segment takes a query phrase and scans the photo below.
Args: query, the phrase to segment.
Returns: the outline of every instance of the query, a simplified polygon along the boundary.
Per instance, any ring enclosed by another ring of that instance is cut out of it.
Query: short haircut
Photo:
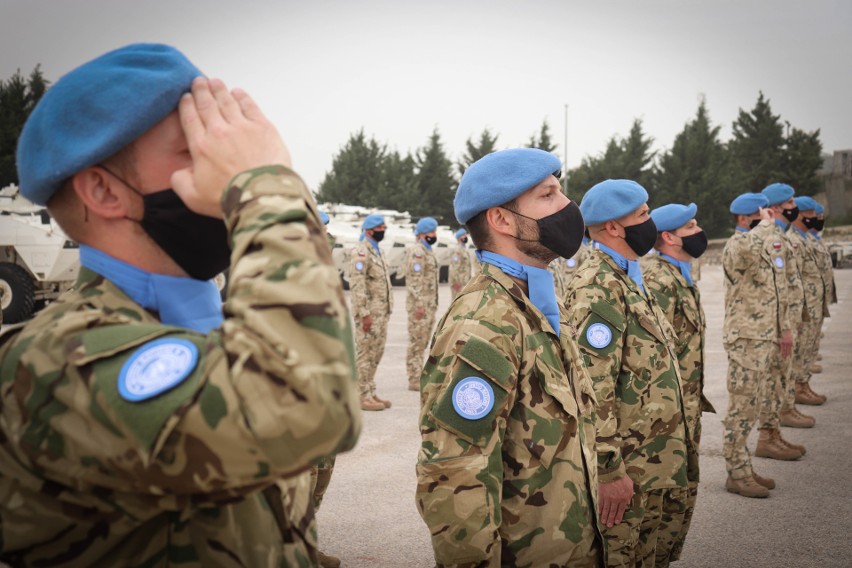
[[[473,217],[465,225],[472,240],[477,249],[489,250],[489,248],[492,244],[491,232],[487,222],[486,209]],[[516,213],[517,199],[513,199],[499,206]]]

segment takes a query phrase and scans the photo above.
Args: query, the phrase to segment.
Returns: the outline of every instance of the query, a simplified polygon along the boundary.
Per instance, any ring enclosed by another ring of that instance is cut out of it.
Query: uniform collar
[[[679,268],[681,274],[688,284],[689,286],[693,286],[693,281],[691,275],[691,263],[686,261],[681,261],[663,253],[659,253],[659,257],[665,260],[678,268]]]
[[[592,247],[600,250],[610,257],[615,264],[625,272],[636,284],[643,293],[645,292],[642,273],[638,259],[631,261],[627,259],[622,255],[611,248],[597,241],[592,240]]]

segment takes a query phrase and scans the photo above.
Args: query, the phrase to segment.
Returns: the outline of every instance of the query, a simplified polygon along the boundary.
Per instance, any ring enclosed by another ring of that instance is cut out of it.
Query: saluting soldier
[[[837,303],[836,286],[835,286],[833,265],[830,251],[822,238],[822,231],[824,230],[825,218],[825,210],[823,205],[817,202],[815,207],[816,219],[813,228],[809,230],[810,237],[814,239],[814,243],[819,252],[817,259],[819,264],[820,270],[824,276],[825,287],[825,295],[829,304]],[[817,335],[816,344],[816,352],[815,361],[811,368],[811,372],[815,374],[822,372],[822,367],[818,362],[821,358],[819,351],[819,347],[822,336],[821,330]]]
[[[47,207],[67,235],[80,244],[81,271],[75,285],[23,327],[0,337],[0,401],[4,414],[0,426],[0,561],[13,566],[151,566],[166,563],[188,566],[292,566],[317,564],[316,529],[310,491],[310,465],[354,445],[360,429],[349,314],[314,199],[290,164],[289,153],[277,132],[245,91],[229,91],[219,79],[207,79],[182,53],[166,45],[135,44],[105,54],[64,75],[41,99],[24,125],[16,153],[22,196]],[[213,277],[230,266],[230,282],[224,312]]]
[[[596,466],[594,450],[593,387],[579,364],[580,357],[546,267],[555,256],[572,257],[579,245],[584,225],[577,206],[564,195],[555,174],[560,171],[560,159],[539,149],[523,148],[494,152],[473,163],[464,173],[453,203],[457,220],[466,225],[478,250],[481,269],[455,300],[439,324],[422,377],[420,424],[422,444],[418,459],[417,506],[430,531],[437,566],[478,567],[527,566],[596,567],[602,563],[602,545],[595,517]]]
[[[669,558],[671,541],[660,537],[662,508],[683,495],[694,456],[685,423],[678,364],[671,327],[644,282],[638,259],[650,251],[657,239],[657,230],[649,214],[647,190],[633,180],[610,180],[597,184],[584,195],[580,207],[592,241],[592,252],[571,280],[567,297],[568,322],[577,337],[585,365],[592,379],[597,400],[597,462],[599,482],[599,512],[603,527],[609,566],[653,566],[656,557]]]
[[[437,241],[437,221],[429,216],[419,220],[415,227],[416,242],[407,252],[405,264],[406,284],[406,305],[408,316],[409,343],[407,353],[407,371],[410,390],[419,391],[419,378],[422,370],[424,356],[435,321],[438,303],[438,265],[432,247]]]
[[[692,442],[690,449],[694,454],[690,461],[696,465],[688,470],[688,488],[664,507],[661,522],[666,525],[657,538],[672,541],[662,549],[670,551],[668,557],[658,555],[656,565],[661,567],[679,559],[690,525],[697,499],[698,486],[700,479],[698,464],[702,412],[715,412],[713,406],[704,396],[705,342],[706,322],[697,284],[693,278],[693,268],[707,248],[708,238],[696,221],[697,206],[693,203],[686,205],[671,203],[655,209],[650,213],[658,232],[655,248],[658,254],[643,258],[643,280],[674,331],[675,352],[678,359],[686,424]]]
[[[377,397],[375,379],[376,371],[385,349],[388,324],[393,305],[393,299],[388,270],[379,245],[384,238],[386,227],[384,216],[380,214],[373,214],[366,217],[362,225],[362,238],[350,255],[350,300],[355,321],[358,377],[362,410],[379,411],[391,407],[391,402]]]
[[[472,260],[467,246],[468,240],[468,231],[464,228],[460,228],[455,234],[457,244],[452,253],[449,265],[449,273],[448,277],[451,289],[451,298],[455,298],[460,292],[462,288],[471,279],[471,270]]]

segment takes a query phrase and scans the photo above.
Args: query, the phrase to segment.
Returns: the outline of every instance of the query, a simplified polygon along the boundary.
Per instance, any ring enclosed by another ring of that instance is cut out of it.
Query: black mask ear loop
[[[144,195],[135,187],[128,182],[123,178],[115,173],[109,168],[102,164],[100,164],[97,166],[106,171],[112,176],[120,181],[124,185],[141,198],[143,203],[143,215],[141,219],[135,219],[131,217],[125,215],[123,218],[140,224],[144,218]]]

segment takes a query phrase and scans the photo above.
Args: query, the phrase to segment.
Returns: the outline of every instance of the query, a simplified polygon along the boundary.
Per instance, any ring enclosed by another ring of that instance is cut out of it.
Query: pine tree
[[[417,152],[415,160],[418,169],[417,173],[416,194],[418,198],[409,209],[413,217],[431,216],[436,218],[442,224],[453,224],[455,219],[453,208],[454,191],[457,184],[452,172],[453,164],[446,155],[440,140],[440,135],[436,127],[431,135],[427,144]]]
[[[409,152],[403,157],[395,150],[386,155],[382,163],[382,172],[377,205],[383,208],[394,209],[401,211],[408,211],[418,200],[416,193],[417,184],[416,163]]]
[[[331,202],[367,206],[377,206],[380,200],[383,166],[386,150],[384,145],[380,145],[374,138],[367,139],[362,129],[352,135],[344,146],[334,157],[331,169],[320,184],[317,194],[317,200]]]
[[[814,195],[824,189],[824,182],[817,174],[822,165],[822,144],[819,138],[820,130],[808,133],[793,127],[786,139],[784,168],[785,172],[784,180],[795,188],[797,195]]]
[[[549,130],[549,126],[546,120],[544,120],[538,134],[539,135],[533,134],[527,144],[527,147],[541,149],[552,153],[559,146],[552,141]]]
[[[770,183],[784,181],[785,143],[780,116],[772,114],[770,102],[761,91],[754,108],[748,113],[740,109],[737,120],[733,124],[733,137],[728,145],[730,156],[735,195],[746,192],[759,192]]]
[[[466,143],[466,152],[456,164],[459,176],[462,176],[468,167],[473,163],[486,155],[495,151],[497,139],[499,135],[492,135],[486,127],[481,134],[478,142],[475,146],[469,137]]]
[[[4,81],[0,80],[0,187],[18,183],[18,179],[15,160],[17,144],[23,126],[33,109],[49,87],[49,82],[44,79],[39,65],[30,73],[29,80],[24,79],[19,70],[11,77]]]

